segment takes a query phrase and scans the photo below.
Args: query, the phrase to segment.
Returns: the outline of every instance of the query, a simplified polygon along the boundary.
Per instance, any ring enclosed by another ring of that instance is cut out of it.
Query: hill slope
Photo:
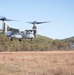
[[[74,37],[70,37],[70,38],[63,39],[64,42],[74,43]]]
[[[22,40],[21,42],[19,41],[17,40],[19,39],[13,39],[15,40],[11,41],[4,35],[0,33],[0,51],[41,51],[54,50],[69,50],[68,48],[68,44],[67,40],[66,42],[63,40],[54,40],[50,38],[44,36],[38,35],[38,37],[34,38],[33,41],[31,41],[27,39]]]

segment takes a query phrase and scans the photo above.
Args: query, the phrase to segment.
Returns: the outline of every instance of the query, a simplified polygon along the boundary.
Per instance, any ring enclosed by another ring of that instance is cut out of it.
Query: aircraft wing
[[[8,30],[9,31],[19,32],[19,29],[9,27]]]
[[[27,31],[33,31],[37,29],[30,29],[28,30],[24,30]]]

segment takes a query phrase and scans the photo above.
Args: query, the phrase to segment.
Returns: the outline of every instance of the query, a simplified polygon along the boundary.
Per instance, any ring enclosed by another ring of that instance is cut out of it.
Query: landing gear
[[[22,41],[20,38],[19,41]]]
[[[13,38],[11,36],[10,41],[13,41]]]
[[[33,38],[31,38],[31,41],[33,41]]]

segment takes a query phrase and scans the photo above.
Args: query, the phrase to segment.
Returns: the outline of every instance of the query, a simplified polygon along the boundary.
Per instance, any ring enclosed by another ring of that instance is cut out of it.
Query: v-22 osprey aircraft
[[[0,20],[1,21],[3,22],[2,26],[3,26],[2,30],[3,34],[7,36],[12,42],[14,40],[12,39],[16,39],[14,38],[19,39],[20,42],[22,39],[31,39],[31,40],[35,37],[37,36],[37,28],[38,30],[37,24],[47,23],[51,21],[39,22],[35,21],[31,22],[26,22],[32,24],[33,24],[33,25],[32,29],[24,30],[25,31],[20,31],[20,30],[15,28],[9,27],[7,21],[18,21],[16,20],[8,19],[5,17],[1,17]]]

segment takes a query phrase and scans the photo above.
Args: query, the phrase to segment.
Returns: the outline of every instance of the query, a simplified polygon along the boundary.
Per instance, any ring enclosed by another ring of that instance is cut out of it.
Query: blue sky
[[[74,0],[0,0],[0,16],[4,16],[8,18],[19,20],[21,20],[21,22],[8,22],[8,23],[10,27],[19,28],[20,30],[31,29],[32,27],[32,25],[25,23],[27,22],[36,21],[34,20],[39,21],[51,21],[51,23],[42,24],[38,26],[38,34],[39,34],[55,39],[63,39],[74,36]],[[2,28],[2,22],[0,22],[0,28]]]

